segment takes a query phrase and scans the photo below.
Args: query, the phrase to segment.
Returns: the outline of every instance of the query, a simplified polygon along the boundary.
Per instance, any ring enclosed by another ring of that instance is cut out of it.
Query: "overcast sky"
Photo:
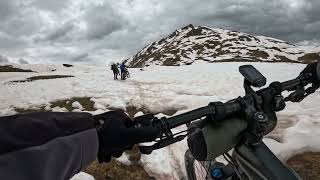
[[[318,43],[320,38],[320,0],[0,0],[0,56],[0,61],[7,61],[6,57],[12,60],[17,60],[21,58],[30,62],[37,63],[54,62],[52,63],[73,62],[104,63],[111,60],[118,61],[134,55],[146,45],[171,33],[176,29],[191,23],[195,25],[204,25],[246,32],[253,34],[270,36],[295,43],[303,41],[313,43]]]

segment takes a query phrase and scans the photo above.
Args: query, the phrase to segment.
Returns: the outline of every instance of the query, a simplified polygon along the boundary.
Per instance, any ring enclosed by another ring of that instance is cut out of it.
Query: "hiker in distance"
[[[112,70],[114,74],[114,78],[115,80],[119,78],[117,76],[119,75],[119,71],[117,66],[114,62],[111,66],[111,70]]]
[[[121,79],[124,80],[125,80],[126,76],[125,78],[126,74],[125,72],[126,68],[126,66],[123,61],[120,66],[121,75]]]

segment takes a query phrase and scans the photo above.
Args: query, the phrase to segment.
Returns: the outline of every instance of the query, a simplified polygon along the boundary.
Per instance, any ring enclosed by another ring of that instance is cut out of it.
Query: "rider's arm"
[[[90,162],[96,159],[99,145],[97,133],[94,124],[93,117],[87,113],[33,113],[31,114],[10,116],[4,117],[0,117],[0,173],[2,179],[19,180],[39,179],[48,180],[65,180],[70,178],[77,173]]]
[[[98,157],[99,162],[109,162],[112,156],[120,156],[125,149],[130,149],[134,144],[142,142],[152,141],[158,136],[159,130],[152,127],[145,127],[137,128],[131,127],[135,124],[124,112],[111,111],[94,117],[90,114],[86,113],[62,113],[46,112],[0,117],[0,171],[1,179],[20,180],[67,180],[77,173],[83,168]],[[95,126],[97,121],[104,122],[99,126],[98,131]]]

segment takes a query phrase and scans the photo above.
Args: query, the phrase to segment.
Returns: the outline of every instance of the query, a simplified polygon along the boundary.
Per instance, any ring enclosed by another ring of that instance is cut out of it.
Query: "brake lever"
[[[287,97],[283,100],[287,101],[296,102],[300,102],[306,97],[305,94],[306,92],[304,88],[303,87],[299,87],[301,88],[298,88]]]
[[[305,90],[303,87],[299,88],[283,100],[287,101],[296,102],[300,102],[308,96],[316,91],[316,90],[320,87],[316,85],[312,85],[312,86],[308,88]]]
[[[158,142],[150,146],[140,146],[138,147],[140,152],[143,154],[151,154],[153,150],[156,150],[167,146],[183,140],[183,139],[189,135],[192,136],[192,135],[197,133],[202,130],[198,127],[193,127],[195,128],[188,129],[188,133],[183,135],[181,135],[174,137],[168,137],[164,139],[162,139]]]
[[[307,96],[313,93],[317,90],[318,90],[318,89],[320,86],[320,85],[317,85],[313,84],[312,86],[306,89],[306,96]]]
[[[157,138],[161,138],[157,142],[152,145],[148,146],[139,146],[139,151],[143,154],[151,154],[153,150],[156,150],[167,146],[183,140],[183,139],[189,135],[197,132],[202,130],[198,127],[204,126],[205,122],[207,122],[207,119],[199,120],[196,124],[198,125],[194,127],[188,127],[188,132],[185,134],[181,135],[177,135],[181,133],[181,132],[174,134],[172,133],[171,129],[167,128],[165,121],[167,119],[163,118],[159,119],[153,116],[155,115],[152,114],[148,114],[134,118],[135,126],[138,127],[145,126],[149,126],[160,127],[155,124],[160,124],[162,128],[161,129],[161,135]]]
[[[140,146],[138,147],[140,152],[143,154],[151,154],[153,150],[161,149],[162,148],[175,143],[180,141],[184,139],[187,135],[180,135],[178,136],[177,136],[173,138],[169,138],[163,139],[156,143],[150,146]]]

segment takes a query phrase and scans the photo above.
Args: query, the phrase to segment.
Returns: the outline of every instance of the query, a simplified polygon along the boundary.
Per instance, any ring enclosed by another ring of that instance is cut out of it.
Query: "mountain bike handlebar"
[[[162,130],[166,130],[174,128],[191,122],[198,119],[209,116],[213,117],[223,116],[223,117],[232,115],[243,110],[244,102],[252,100],[251,94],[238,98],[225,103],[219,103],[219,111],[214,107],[217,107],[216,104],[211,104],[179,115],[167,118],[163,118],[153,123],[153,126],[157,127]],[[293,91],[299,87],[303,87],[311,83],[310,74],[306,74],[300,76],[297,78],[287,81],[281,83],[278,87],[274,86],[275,83],[271,83],[270,86],[260,90],[256,93],[262,92],[266,90],[271,88],[275,91],[279,91],[278,93],[285,91]],[[212,120],[216,120],[215,118]],[[224,113],[220,114],[217,113]]]
[[[149,154],[154,150],[162,148],[182,140],[188,135],[188,147],[194,158],[199,161],[212,160],[234,148],[235,150],[233,154],[243,173],[255,179],[300,179],[284,165],[276,157],[264,144],[262,140],[264,136],[272,131],[275,127],[277,123],[277,117],[275,112],[285,109],[285,101],[299,102],[309,95],[315,92],[320,86],[315,79],[315,73],[304,72],[294,79],[280,83],[281,82],[273,82],[269,86],[254,92],[253,87],[263,87],[266,83],[266,78],[257,70],[253,66],[247,65],[238,68],[240,72],[244,77],[244,87],[246,95],[224,103],[220,102],[214,102],[206,106],[175,116],[167,118],[163,117],[159,119],[153,116],[144,115],[150,119],[139,124],[140,125],[151,125],[158,128],[161,132],[158,140],[155,140],[156,143],[150,146],[139,146],[140,153]],[[171,129],[186,124],[189,130],[173,134]],[[320,81],[320,65],[319,60],[317,70],[317,77]],[[293,91],[285,98],[281,95],[285,91]],[[304,88],[311,83],[311,86],[306,89]],[[236,172],[240,168],[235,166]],[[188,132],[185,134],[181,133]]]
[[[282,110],[285,108],[285,101],[299,102],[308,95],[304,89],[304,87],[312,82],[312,74],[303,74],[294,79],[280,83],[281,82],[273,82],[267,87],[259,90],[255,92],[250,88],[245,80],[244,86],[246,90],[246,95],[232,100],[225,103],[219,102],[210,103],[209,105],[175,116],[167,118],[163,117],[159,119],[155,118],[149,119],[145,125],[151,125],[158,128],[161,132],[159,141],[152,146],[139,146],[141,153],[149,154],[154,150],[164,147],[182,140],[188,134],[176,136],[172,134],[171,129],[185,124],[189,124],[196,120],[203,118],[209,119],[211,123],[221,123],[226,119],[233,116],[238,113],[249,115],[254,121],[249,121],[241,125],[241,129],[233,129],[238,132],[244,131],[246,127],[251,127],[250,132],[256,136],[249,142],[253,143],[261,141],[262,137],[272,131],[277,123],[277,119],[274,112]],[[295,91],[285,98],[280,94],[284,91]],[[261,123],[263,124],[263,132],[258,132],[261,127]],[[135,122],[139,125],[139,120]],[[142,126],[144,123],[140,123]]]

